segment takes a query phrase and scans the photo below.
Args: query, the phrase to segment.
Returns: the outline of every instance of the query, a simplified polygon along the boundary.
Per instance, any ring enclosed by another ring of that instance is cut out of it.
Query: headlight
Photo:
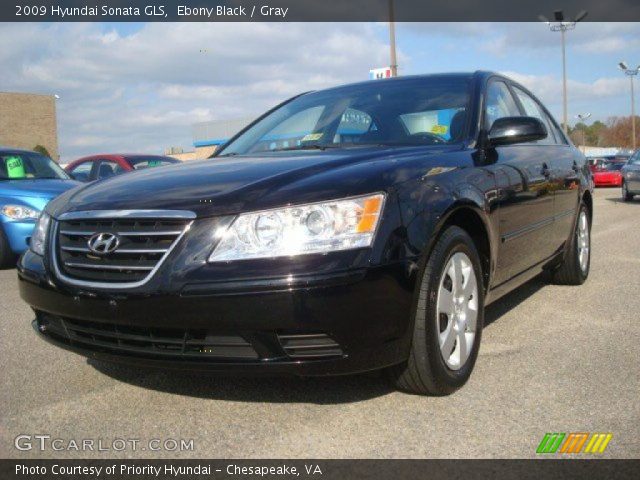
[[[47,213],[43,212],[40,216],[31,237],[31,243],[30,245],[33,252],[39,255],[44,256],[45,248],[45,244],[50,222],[50,217]]]
[[[13,220],[36,220],[40,214],[40,211],[25,206],[15,205],[6,205],[2,207],[2,214],[9,218]]]
[[[385,197],[382,193],[372,195],[319,203],[287,207],[239,215],[223,235],[209,258],[210,262],[298,255],[370,247],[379,222]]]

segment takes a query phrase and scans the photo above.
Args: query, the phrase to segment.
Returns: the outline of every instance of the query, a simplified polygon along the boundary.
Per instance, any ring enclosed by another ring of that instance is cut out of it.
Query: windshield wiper
[[[227,157],[239,155],[239,153],[235,152],[230,152],[228,153],[215,156],[216,157],[220,158],[223,157]]]

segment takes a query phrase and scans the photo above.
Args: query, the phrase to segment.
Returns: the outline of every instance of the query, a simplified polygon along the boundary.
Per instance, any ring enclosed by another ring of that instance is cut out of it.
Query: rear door
[[[551,238],[553,229],[553,194],[550,188],[550,171],[545,146],[536,144],[501,145],[490,150],[488,165],[495,173],[498,190],[500,243],[496,276],[496,283],[501,283],[524,271],[550,256],[553,250]],[[519,116],[524,115],[506,82],[496,78],[491,80],[487,87],[485,98],[483,127],[487,132],[495,120],[504,117]]]
[[[622,170],[623,175],[623,179],[627,185],[628,191],[633,193],[640,192],[640,149],[631,156],[627,163]]]
[[[548,137],[535,143],[542,146],[547,157],[550,171],[550,188],[553,192],[554,202],[554,213],[553,246],[554,252],[562,249],[572,230],[576,215],[579,195],[579,173],[584,161],[581,154],[575,149],[571,147],[560,129],[543,106],[530,94],[517,86],[512,87],[526,115],[538,118],[547,126]]]

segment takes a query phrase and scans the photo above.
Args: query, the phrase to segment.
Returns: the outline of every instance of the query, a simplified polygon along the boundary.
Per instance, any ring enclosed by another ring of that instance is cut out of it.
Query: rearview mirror
[[[504,117],[495,120],[488,134],[489,143],[494,146],[522,143],[530,142],[543,139],[548,136],[547,128],[540,120],[534,117]]]

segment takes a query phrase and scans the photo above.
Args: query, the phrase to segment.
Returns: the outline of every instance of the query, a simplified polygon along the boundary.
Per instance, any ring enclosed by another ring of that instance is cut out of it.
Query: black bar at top
[[[173,22],[180,21],[237,22],[260,21],[313,22],[359,22],[388,21],[390,0],[113,0],[15,0],[0,2],[0,21],[5,22],[27,21],[32,22]],[[555,11],[562,10],[566,21],[570,21],[585,10],[589,13],[583,21],[600,22],[640,22],[640,0],[618,0],[614,2],[598,0],[393,0],[396,22],[537,22],[541,14],[553,21]]]

